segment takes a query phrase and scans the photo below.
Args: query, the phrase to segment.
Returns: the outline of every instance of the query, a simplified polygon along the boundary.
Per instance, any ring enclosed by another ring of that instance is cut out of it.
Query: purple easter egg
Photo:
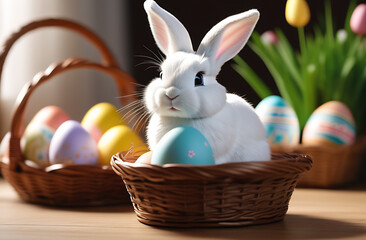
[[[83,128],[79,122],[72,120],[68,120],[61,125],[56,131],[51,141],[49,151],[49,160],[51,164],[59,163],[76,164],[97,164],[98,160],[98,155],[97,144],[88,132]]]

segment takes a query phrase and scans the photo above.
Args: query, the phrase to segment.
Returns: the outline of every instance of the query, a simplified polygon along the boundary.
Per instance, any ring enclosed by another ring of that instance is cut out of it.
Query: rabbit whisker
[[[150,66],[146,68],[143,70],[145,71],[156,68],[158,66]],[[160,65],[159,68],[160,70]]]
[[[142,117],[140,121],[137,125],[138,128],[136,130],[137,132],[141,132],[142,130],[146,128],[146,124],[149,120],[152,114],[151,114],[147,111],[146,110]]]
[[[142,105],[137,105],[135,106],[130,109],[125,113],[124,112],[123,118],[126,120],[130,119],[135,113],[136,113],[137,109],[141,108],[140,106]]]
[[[142,129],[146,129],[147,125],[147,124],[152,116],[152,113],[146,112],[146,116],[145,121],[141,127]]]
[[[142,112],[144,113],[140,115],[140,116],[134,124],[133,123],[132,129],[135,129],[136,126],[138,128],[141,122],[142,120],[143,122],[145,115],[146,117],[146,112]],[[136,131],[138,130],[137,128]]]
[[[152,65],[154,67],[159,67],[160,69],[160,64],[155,62],[156,61],[150,61],[146,60],[148,61],[144,61],[137,64],[134,66],[137,67],[143,65]]]
[[[130,124],[133,119],[137,117],[142,109],[146,107],[144,106],[139,106],[141,107],[137,107],[131,110],[125,115],[125,119],[128,120],[129,118],[128,124]]]
[[[136,107],[137,105],[141,105],[141,101],[143,100],[136,100],[124,106],[117,111],[119,113],[123,113],[125,110]]]
[[[142,93],[136,92],[136,93],[125,95],[116,97],[114,97],[119,99],[123,98],[127,98],[133,96],[138,96],[138,97],[142,96]]]
[[[133,84],[140,87],[146,87],[146,85],[134,82],[131,84]]]
[[[144,45],[143,47],[148,50],[148,51],[154,55],[158,63],[160,64],[164,61],[164,57],[159,50],[158,54],[157,52],[156,54],[155,52]]]
[[[139,65],[147,64],[159,67],[160,68],[162,61],[158,56],[153,53],[154,55],[154,57],[147,56],[143,55],[136,55],[136,57],[139,57],[147,59],[147,61],[144,61],[138,64],[135,65],[137,66],[141,66]]]

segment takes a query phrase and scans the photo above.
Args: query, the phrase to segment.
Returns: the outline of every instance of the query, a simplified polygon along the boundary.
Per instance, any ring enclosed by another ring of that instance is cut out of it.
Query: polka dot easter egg
[[[36,113],[36,114],[32,119],[25,130],[21,141],[22,151],[26,159],[45,166],[49,165],[49,149],[50,143],[54,133],[59,126],[64,122],[71,119],[65,111],[60,108],[56,106],[46,106]]]
[[[45,166],[49,165],[49,149],[50,143],[55,132],[49,127],[36,124],[33,124],[28,126],[22,138],[21,143],[23,153],[26,159],[34,162],[41,166]]]
[[[213,152],[210,145],[205,137],[201,132],[194,128],[189,126],[181,126],[171,130],[162,137],[152,155],[151,164],[160,165],[172,163],[180,164],[203,165],[210,165],[215,164],[213,156]]]
[[[49,151],[49,159],[51,164],[61,163],[70,164],[97,164],[98,159],[98,155],[97,144],[87,131],[81,126],[79,122],[72,120],[70,120],[63,123],[56,131],[51,141]]]
[[[304,128],[303,132],[302,143],[309,145],[319,145],[323,144],[328,145],[351,144],[355,141],[356,134],[355,123],[353,116],[351,112],[347,106],[341,102],[337,101],[331,101],[322,105],[315,110],[310,117],[307,122]]]
[[[295,112],[282,98],[278,96],[273,95],[264,99],[259,103],[255,109],[257,114],[261,120],[266,130],[266,136],[269,143],[275,145],[294,145],[299,143],[300,137],[300,129],[298,120]]]

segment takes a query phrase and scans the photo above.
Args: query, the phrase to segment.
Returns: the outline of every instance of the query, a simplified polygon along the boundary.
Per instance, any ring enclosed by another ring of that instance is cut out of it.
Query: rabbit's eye
[[[204,86],[203,72],[200,72],[196,74],[195,79],[195,86]]]
[[[163,72],[160,72],[160,77],[162,80],[163,74]]]

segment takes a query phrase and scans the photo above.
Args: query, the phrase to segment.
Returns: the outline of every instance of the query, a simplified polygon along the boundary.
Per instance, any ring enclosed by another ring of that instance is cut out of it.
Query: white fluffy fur
[[[216,81],[216,77],[224,63],[232,58],[243,48],[251,34],[259,17],[258,10],[252,10],[226,18],[211,29],[204,38],[196,53],[193,52],[190,37],[182,24],[172,15],[160,7],[152,0],[147,0],[144,5],[155,40],[158,46],[167,57],[161,66],[162,78],[155,78],[147,87],[145,91],[144,100],[147,108],[152,115],[147,130],[147,137],[149,146],[152,151],[162,137],[170,130],[181,125],[188,125],[197,128],[208,140],[213,150],[216,164],[229,162],[248,161],[261,161],[270,159],[270,149],[265,137],[265,130],[252,106],[239,96],[226,93],[226,89]],[[204,72],[204,86],[195,86],[194,81],[197,72]]]

